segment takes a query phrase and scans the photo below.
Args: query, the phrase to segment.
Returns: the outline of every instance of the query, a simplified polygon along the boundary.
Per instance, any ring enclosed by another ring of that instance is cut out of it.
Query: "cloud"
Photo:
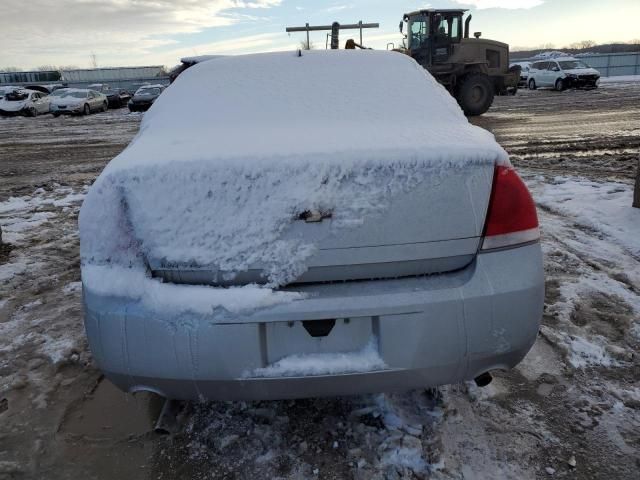
[[[196,33],[208,28],[233,25],[242,20],[241,9],[265,9],[280,5],[283,0],[138,0],[134,2],[129,0],[32,0],[2,0],[2,13],[0,17],[0,30],[2,34],[0,53],[0,66],[15,65],[25,67],[56,63],[87,65],[91,51],[96,54],[99,63],[112,62],[118,63],[119,58],[137,59],[134,63],[149,63],[144,59],[155,48],[176,44],[178,35]]]
[[[488,9],[492,8],[511,9],[530,9],[542,5],[545,0],[453,0],[457,3],[468,6],[472,6],[478,9]]]

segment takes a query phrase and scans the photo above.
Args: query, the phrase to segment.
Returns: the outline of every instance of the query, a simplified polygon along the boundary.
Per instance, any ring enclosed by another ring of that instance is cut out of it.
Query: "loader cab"
[[[407,49],[410,55],[425,67],[444,63],[448,61],[453,52],[454,45],[459,43],[463,37],[463,16],[466,10],[422,10],[403,15],[403,22],[399,25],[402,33],[406,22],[406,31]]]

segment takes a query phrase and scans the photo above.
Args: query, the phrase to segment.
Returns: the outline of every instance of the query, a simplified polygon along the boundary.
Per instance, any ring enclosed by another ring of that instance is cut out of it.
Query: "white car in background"
[[[530,68],[528,78],[528,86],[531,90],[540,87],[549,87],[559,91],[569,88],[597,88],[600,81],[600,72],[592,68],[581,60],[570,57],[560,57],[533,63]]]
[[[518,86],[522,86],[524,87],[528,86],[528,81],[529,71],[531,66],[531,62],[515,62],[510,64],[510,68],[516,66],[521,66],[521,71],[520,80]]]
[[[40,114],[49,112],[49,96],[41,92],[24,89],[13,89],[3,94],[0,100],[0,115],[5,116],[12,116],[21,115],[35,117]]]
[[[63,114],[81,114],[88,115],[93,112],[106,112],[108,109],[108,100],[105,94],[91,90],[67,88],[56,91],[51,96],[51,106],[50,110],[55,118]]]

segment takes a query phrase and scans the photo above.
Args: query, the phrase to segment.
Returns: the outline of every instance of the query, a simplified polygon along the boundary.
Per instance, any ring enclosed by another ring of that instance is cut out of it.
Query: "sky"
[[[13,67],[28,69],[45,65],[91,67],[93,54],[98,66],[176,65],[181,57],[208,54],[238,54],[295,49],[306,34],[285,34],[286,26],[323,25],[337,21],[341,23],[380,22],[380,29],[365,31],[364,44],[372,48],[385,49],[389,43],[401,44],[398,25],[403,13],[422,8],[469,8],[473,16],[471,31],[482,31],[483,37],[507,42],[513,50],[551,44],[559,48],[580,40],[591,40],[601,43],[639,39],[640,0],[444,0],[430,3],[410,0],[70,0],[1,0],[0,8],[0,68]],[[312,42],[316,48],[325,48],[326,33],[312,34]],[[341,33],[341,44],[352,36],[357,39],[358,32]]]

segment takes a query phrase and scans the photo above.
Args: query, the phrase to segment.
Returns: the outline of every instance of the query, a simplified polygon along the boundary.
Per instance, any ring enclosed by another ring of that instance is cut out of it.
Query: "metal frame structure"
[[[363,45],[363,29],[378,28],[380,27],[379,23],[364,23],[360,21],[356,24],[346,24],[342,25],[336,21],[332,25],[316,26],[310,26],[308,22],[304,27],[286,27],[286,33],[302,32],[306,32],[307,38],[307,47],[310,47],[310,31],[331,31],[331,49],[339,49],[339,30],[360,30],[360,45]]]

